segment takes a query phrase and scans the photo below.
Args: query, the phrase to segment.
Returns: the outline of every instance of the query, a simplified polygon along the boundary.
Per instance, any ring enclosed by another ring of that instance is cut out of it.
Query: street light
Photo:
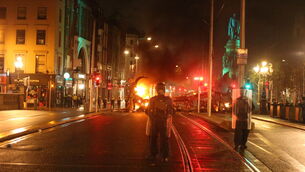
[[[130,53],[130,51],[129,50],[125,50],[124,53],[125,55],[129,55]]]
[[[194,81],[198,81],[198,101],[197,106],[198,104],[197,109],[198,113],[200,113],[200,93],[201,95],[200,85],[201,81],[205,80],[204,79],[204,77],[194,77]]]
[[[159,48],[159,45],[156,45],[153,47],[158,48]]]
[[[151,41],[152,39],[152,37],[147,37],[147,41]]]
[[[16,69],[14,70],[17,70],[17,88],[19,92],[19,80],[20,78],[19,73],[22,68],[23,68],[23,63],[21,55],[20,57],[19,55],[16,59],[15,63],[14,64]]]
[[[136,63],[136,71],[135,71],[137,74],[138,70],[138,61],[140,58],[140,57],[136,55],[135,57]]]
[[[260,105],[261,97],[260,93],[261,91],[261,86],[262,78],[260,77],[265,77],[272,74],[273,71],[272,64],[265,61],[264,61],[259,64],[254,67],[253,66],[253,70],[257,75],[258,73],[258,81],[257,88],[258,86],[257,93],[257,104]],[[271,87],[270,96],[269,94],[269,90],[267,87],[267,93],[266,97],[268,98],[269,96],[270,100],[269,100],[271,104],[272,100],[272,85],[273,84],[269,85]]]

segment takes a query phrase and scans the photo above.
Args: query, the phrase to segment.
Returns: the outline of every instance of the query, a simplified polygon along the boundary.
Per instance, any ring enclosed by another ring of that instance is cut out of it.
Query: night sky
[[[108,0],[100,0],[106,16],[118,15],[121,22],[140,31],[152,36],[165,47],[166,47],[171,60],[162,63],[175,63],[181,65],[184,73],[194,73],[194,67],[200,67],[200,62],[204,62],[204,70],[207,75],[207,70],[209,27],[210,0]],[[246,17],[246,46],[249,50],[249,66],[260,61],[262,59],[273,61],[284,59],[294,58],[297,51],[300,56],[300,51],[305,51],[305,47],[302,47],[305,42],[304,35],[294,36],[296,23],[302,26],[304,32],[305,26],[305,20],[302,22],[296,22],[296,16],[305,16],[305,0],[287,0],[283,1],[275,0],[247,0]],[[224,46],[227,40],[227,25],[229,17],[235,12],[239,16],[240,8],[240,0],[215,0],[215,24],[214,65],[216,75],[219,75],[221,70],[221,59],[225,50]],[[174,64],[164,64],[165,66]]]

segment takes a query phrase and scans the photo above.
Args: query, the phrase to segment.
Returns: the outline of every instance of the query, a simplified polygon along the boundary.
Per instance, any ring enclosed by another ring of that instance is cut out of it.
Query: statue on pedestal
[[[241,48],[240,47],[240,41],[239,37],[240,31],[240,26],[239,22],[236,18],[236,13],[235,15],[234,13],[232,17],[230,17],[228,25],[228,35],[229,39],[225,47],[226,49],[226,51],[222,59],[223,70],[222,75],[229,75],[227,76],[231,79],[235,79],[237,66],[237,49]]]

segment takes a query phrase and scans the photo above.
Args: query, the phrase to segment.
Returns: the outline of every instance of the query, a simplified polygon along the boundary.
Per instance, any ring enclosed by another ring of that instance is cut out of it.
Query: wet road
[[[66,109],[58,111],[53,111],[31,110],[16,110],[0,111],[0,137],[7,134],[8,133],[13,133],[21,131],[34,126],[43,125],[48,123],[52,121],[58,121],[67,120],[73,117],[75,117],[79,115],[84,114],[84,113],[85,112]]]
[[[265,122],[257,120],[253,120],[255,123],[255,129],[250,135],[249,141],[248,143],[250,151],[258,158],[275,171],[305,171],[305,140],[304,142],[305,135],[305,131],[289,127],[268,122]]]
[[[105,114],[91,117],[89,119],[77,121],[71,124],[65,125],[27,136],[22,139],[17,140],[15,143],[9,142],[1,143],[0,156],[0,167],[1,171],[19,172],[30,171],[104,171],[183,171],[183,164],[180,150],[175,137],[171,137],[170,142],[170,149],[171,154],[168,163],[158,163],[154,166],[144,158],[148,153],[148,141],[145,135],[146,117],[145,113],[103,113]],[[191,158],[194,171],[249,171],[249,168],[236,157],[233,152],[201,130],[201,129],[179,116],[175,116],[174,121],[176,127],[186,145]],[[11,143],[11,147],[7,147],[7,143]],[[206,127],[212,127],[207,124]],[[222,130],[219,132],[227,132]]]

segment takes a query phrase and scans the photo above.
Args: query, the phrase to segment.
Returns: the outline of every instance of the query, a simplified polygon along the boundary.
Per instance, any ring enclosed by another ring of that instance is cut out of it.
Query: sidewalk
[[[218,126],[227,130],[233,130],[231,126],[232,125],[231,121],[232,119],[232,115],[229,113],[223,114],[225,113],[213,113],[210,118],[207,113],[200,113],[202,114],[194,113],[189,113],[189,114],[200,117]],[[294,122],[289,121],[277,118],[273,118],[267,115],[263,115],[253,114],[252,117],[252,119],[260,120],[263,121],[277,124],[294,128],[302,130],[305,130],[305,124]],[[254,129],[255,127],[255,122],[254,124],[252,128]]]

